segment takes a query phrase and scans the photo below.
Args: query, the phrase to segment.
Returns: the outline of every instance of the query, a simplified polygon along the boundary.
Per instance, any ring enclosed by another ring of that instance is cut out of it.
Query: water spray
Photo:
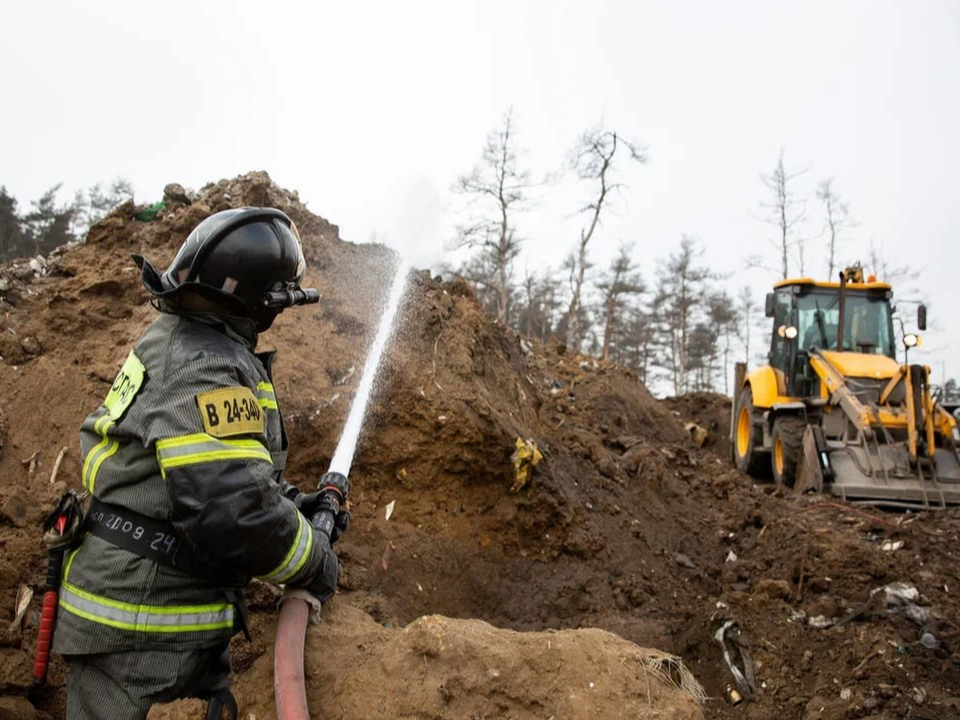
[[[275,646],[274,679],[278,720],[309,720],[303,671],[303,655],[305,632],[310,610],[305,600],[290,598],[281,604]],[[348,477],[361,431],[363,420],[379,374],[382,357],[393,331],[394,321],[404,293],[409,265],[401,257],[387,300],[386,305],[373,342],[345,425],[331,461],[327,475],[334,473]],[[315,516],[310,522],[315,525],[323,520]]]

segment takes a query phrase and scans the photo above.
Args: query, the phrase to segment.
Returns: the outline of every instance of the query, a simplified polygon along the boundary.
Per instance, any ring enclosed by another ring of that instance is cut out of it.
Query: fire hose
[[[306,600],[289,598],[281,603],[275,643],[274,682],[278,720],[310,720],[304,677],[304,644],[307,624],[312,610]],[[402,261],[396,271],[384,312],[375,337],[342,434],[327,473],[338,473],[346,480],[354,456],[362,422],[373,388],[385,347],[388,343],[406,282],[407,266]],[[311,525],[319,532],[326,532],[332,538],[332,527],[339,509],[338,503],[336,508],[330,508],[311,517]],[[323,477],[318,490],[325,490]]]

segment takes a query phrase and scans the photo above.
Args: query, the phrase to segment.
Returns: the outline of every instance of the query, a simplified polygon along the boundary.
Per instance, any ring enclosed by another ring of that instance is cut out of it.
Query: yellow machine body
[[[864,282],[859,267],[848,269],[840,283],[819,282],[807,278],[777,282],[767,300],[767,315],[774,318],[769,364],[749,372],[738,367],[731,430],[733,460],[742,470],[762,476],[768,468],[777,482],[832,493],[849,500],[897,506],[940,508],[960,504],[960,436],[955,418],[938,405],[931,392],[929,367],[897,362],[891,305],[892,289],[887,283]]]

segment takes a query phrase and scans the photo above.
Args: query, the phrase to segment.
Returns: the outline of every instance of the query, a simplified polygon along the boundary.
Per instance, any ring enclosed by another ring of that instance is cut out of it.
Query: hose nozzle
[[[263,302],[264,306],[275,308],[287,308],[301,305],[314,304],[319,302],[320,294],[317,289],[307,288],[290,288],[266,293]]]

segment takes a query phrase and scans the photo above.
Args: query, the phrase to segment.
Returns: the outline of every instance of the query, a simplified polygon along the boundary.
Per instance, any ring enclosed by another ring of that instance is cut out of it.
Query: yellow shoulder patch
[[[250,388],[238,386],[219,389],[196,395],[196,400],[205,432],[215,437],[225,437],[250,434],[263,433],[265,425],[265,418],[256,396]]]
[[[110,417],[117,421],[131,404],[144,383],[145,377],[145,367],[133,351],[131,351],[115,380],[103,403],[107,410]]]

